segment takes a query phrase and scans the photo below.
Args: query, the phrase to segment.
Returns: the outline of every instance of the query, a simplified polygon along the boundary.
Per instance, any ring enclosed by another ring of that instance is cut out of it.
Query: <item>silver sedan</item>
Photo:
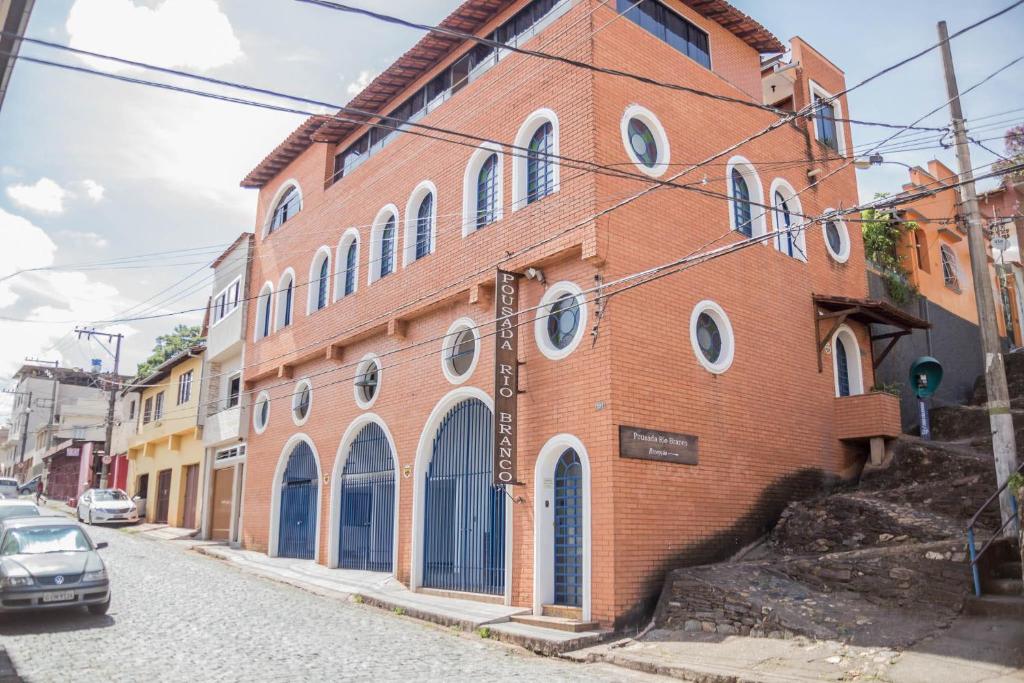
[[[136,523],[140,520],[136,504],[128,498],[127,494],[119,489],[90,489],[81,496],[77,503],[76,515],[79,521],[86,521],[90,524],[105,523]]]
[[[106,543],[94,544],[79,524],[59,517],[10,518],[0,526],[0,613],[77,606],[83,606],[96,615],[106,614],[110,604],[110,586],[105,564],[97,551],[105,547]]]

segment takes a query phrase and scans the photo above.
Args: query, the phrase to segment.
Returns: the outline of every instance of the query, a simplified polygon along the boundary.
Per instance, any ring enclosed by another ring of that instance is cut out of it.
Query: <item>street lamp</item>
[[[856,158],[853,163],[854,167],[860,170],[867,170],[873,166],[880,165],[884,163],[900,165],[912,170],[914,167],[903,162],[891,160],[886,160],[879,154],[871,154],[871,156]]]

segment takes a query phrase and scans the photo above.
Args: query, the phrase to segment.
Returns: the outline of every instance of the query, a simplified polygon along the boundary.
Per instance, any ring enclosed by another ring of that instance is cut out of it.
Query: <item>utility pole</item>
[[[115,341],[115,348],[113,352],[100,342],[98,342],[114,360],[113,372],[110,381],[110,389],[105,434],[105,446],[104,455],[101,463],[100,488],[106,488],[108,481],[108,464],[105,460],[112,456],[112,442],[116,397],[119,384],[119,364],[123,334],[116,334],[101,332],[91,329],[76,328],[75,332],[80,340],[84,336],[89,339],[100,337],[106,338],[108,342]]]
[[[1011,412],[1003,357],[997,324],[995,304],[989,274],[983,228],[974,182],[970,152],[949,41],[946,22],[942,20],[938,25],[946,82],[950,105],[960,179],[963,184],[961,190],[962,205],[966,214],[968,239],[984,360],[987,402],[993,441],[995,467],[998,486],[1004,486],[1017,465],[1014,426]],[[1014,514],[1009,487],[1003,489],[999,499],[1002,522],[1009,525]]]

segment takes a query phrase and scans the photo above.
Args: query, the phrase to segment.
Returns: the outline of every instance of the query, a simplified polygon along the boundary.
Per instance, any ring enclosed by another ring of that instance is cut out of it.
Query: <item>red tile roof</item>
[[[455,37],[428,33],[345,106],[374,113],[383,113],[399,94],[465,42]],[[305,121],[255,167],[241,182],[242,187],[261,187],[276,175],[314,142],[336,143],[348,136],[359,124],[323,116],[313,116]],[[785,48],[780,41],[763,26],[724,0],[681,0],[689,7],[726,28],[760,53],[784,52]],[[465,0],[438,25],[465,33],[475,33],[498,14],[518,0]]]

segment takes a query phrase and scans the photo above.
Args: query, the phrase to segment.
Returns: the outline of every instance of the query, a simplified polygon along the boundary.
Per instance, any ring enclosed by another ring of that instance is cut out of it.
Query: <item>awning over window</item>
[[[811,295],[814,304],[815,326],[819,372],[823,371],[822,353],[840,326],[849,319],[869,326],[875,324],[898,328],[894,331],[871,335],[872,368],[876,369],[892,349],[900,338],[911,333],[916,329],[927,329],[931,327],[930,323],[905,312],[885,301],[837,296]],[[888,343],[879,355],[874,355],[874,342],[888,339]],[[828,331],[823,334],[823,328]]]

